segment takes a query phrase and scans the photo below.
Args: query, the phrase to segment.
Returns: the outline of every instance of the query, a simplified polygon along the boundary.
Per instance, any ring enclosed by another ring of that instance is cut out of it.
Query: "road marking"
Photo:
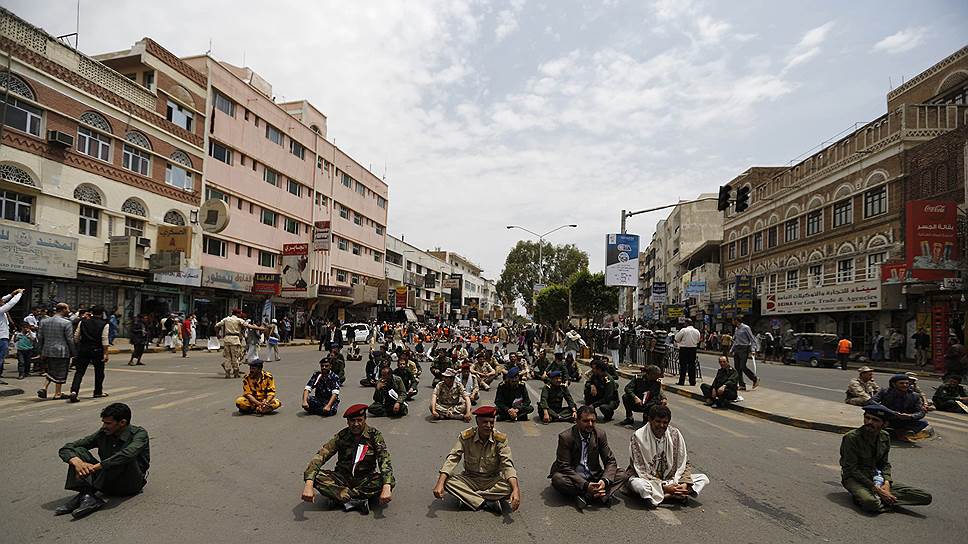
[[[165,388],[151,388],[149,389],[143,389],[120,395],[112,395],[109,397],[98,399],[92,399],[96,401],[114,402],[114,401],[143,396],[165,390]],[[172,392],[168,394],[174,394],[178,392]]]
[[[793,452],[798,454],[803,455],[802,451],[796,448],[790,447],[786,447],[784,449],[789,450],[787,451]]]
[[[530,419],[521,423],[521,428],[523,432],[526,436],[533,437],[537,437],[541,436],[541,433],[537,426],[535,422]]]
[[[654,515],[666,524],[668,525],[675,526],[681,525],[682,523],[677,517],[674,512],[668,509],[659,507],[653,510]]]
[[[945,423],[935,421],[930,423],[934,427],[942,428],[960,432],[963,433],[968,432],[968,429],[958,426],[952,425]]]
[[[207,393],[198,395],[181,399],[160,405],[152,406],[151,409],[156,410],[165,409],[182,404],[198,400],[211,396],[214,393]]]
[[[704,419],[693,415],[692,418],[703,423],[739,438],[751,438],[747,434],[740,433],[726,427],[713,423]]]
[[[21,402],[25,404],[25,405],[10,409],[10,411],[18,412],[50,405],[47,400],[38,398],[36,396],[29,400],[25,399],[17,399]],[[111,393],[135,389],[135,387],[125,387],[113,389],[112,388]],[[78,397],[83,399],[87,396],[86,393],[90,393],[94,390],[82,390]]]
[[[54,423],[59,422],[64,420],[66,418],[52,418],[54,419],[50,419],[40,420],[41,423]]]
[[[107,368],[106,371],[115,372],[143,373],[152,374],[184,375],[205,375],[218,374],[218,372],[197,372],[175,371],[138,370],[134,369],[111,368]],[[218,370],[222,370],[220,366]]]
[[[841,471],[841,467],[839,465],[835,465],[818,463],[813,463],[818,467],[825,468],[835,472],[839,472]]]
[[[846,390],[842,389],[836,389],[806,384],[796,382],[792,382],[780,380],[779,379],[780,383],[785,383],[793,385],[821,390],[843,393]]]

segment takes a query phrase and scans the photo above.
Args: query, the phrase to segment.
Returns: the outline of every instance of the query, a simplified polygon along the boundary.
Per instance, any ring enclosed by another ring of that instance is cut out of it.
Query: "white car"
[[[371,334],[371,330],[370,326],[364,323],[353,323],[351,324],[346,324],[341,327],[341,331],[344,342],[366,343],[369,339]]]

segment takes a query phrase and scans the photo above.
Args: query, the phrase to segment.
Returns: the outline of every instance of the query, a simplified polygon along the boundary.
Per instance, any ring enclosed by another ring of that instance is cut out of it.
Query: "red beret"
[[[473,415],[481,417],[496,417],[497,409],[493,406],[482,406],[473,411]]]
[[[343,418],[353,418],[365,415],[368,405],[364,404],[354,404],[346,409],[343,414]]]

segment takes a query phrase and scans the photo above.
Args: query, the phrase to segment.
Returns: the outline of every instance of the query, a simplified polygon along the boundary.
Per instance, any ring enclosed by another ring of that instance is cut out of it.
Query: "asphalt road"
[[[367,517],[300,502],[302,472],[314,451],[344,424],[341,419],[303,415],[299,407],[300,390],[319,359],[315,348],[283,348],[283,361],[266,365],[276,378],[283,409],[266,417],[237,416],[233,401],[240,391],[239,380],[223,380],[217,354],[194,353],[186,360],[168,355],[146,356],[147,367],[130,368],[113,361],[106,380],[110,398],[69,404],[20,396],[0,400],[0,498],[5,542],[93,542],[104,543],[237,542],[243,540],[298,542],[323,539],[336,542],[523,542],[628,541],[817,542],[935,540],[961,541],[968,529],[957,475],[963,472],[965,449],[939,440],[891,452],[897,480],[922,487],[934,493],[935,505],[873,518],[857,512],[839,483],[838,435],[789,427],[727,411],[713,411],[687,399],[672,396],[673,424],[683,431],[695,469],[709,475],[712,482],[690,506],[651,508],[627,496],[611,509],[577,511],[550,489],[547,475],[562,424],[543,425],[532,421],[498,426],[509,435],[524,497],[520,511],[504,518],[458,509],[454,500],[435,501],[431,493],[438,467],[465,423],[428,421],[429,371],[406,419],[369,419],[384,434],[390,448],[398,484],[391,505]],[[108,508],[80,521],[53,516],[53,509],[72,494],[62,489],[66,467],[55,454],[61,444],[99,428],[98,411],[110,401],[124,401],[132,407],[134,423],[145,427],[151,436],[152,464],[147,487],[141,495],[111,502]],[[343,405],[369,401],[372,391],[357,386],[363,364],[349,362]],[[632,431],[604,423],[621,466],[628,462],[627,441]],[[33,390],[40,381],[32,377],[24,389]],[[529,382],[536,393],[539,382]]]

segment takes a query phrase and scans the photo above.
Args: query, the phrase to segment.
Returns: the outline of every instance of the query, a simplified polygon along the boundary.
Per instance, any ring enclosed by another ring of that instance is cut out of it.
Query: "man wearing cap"
[[[481,406],[474,411],[477,425],[462,432],[442,465],[433,493],[438,498],[443,498],[446,491],[472,510],[484,509],[500,515],[506,511],[505,503],[509,502],[510,511],[516,511],[520,504],[520,493],[517,476],[506,434],[496,431],[494,427],[498,409],[492,406]],[[457,468],[463,458],[464,471],[457,473]]]
[[[608,374],[609,365],[601,360],[594,360],[591,365],[592,373],[584,388],[584,404],[595,410],[600,411],[604,421],[611,421],[615,411],[619,405],[619,399],[616,382]]]
[[[276,387],[273,376],[268,372],[263,370],[263,360],[255,359],[248,363],[250,368],[243,380],[243,395],[237,398],[235,402],[240,413],[247,414],[256,413],[261,415],[270,413],[281,407],[281,403],[276,397]]]
[[[368,406],[369,415],[376,416],[401,417],[407,415],[408,409],[405,399],[407,391],[400,377],[392,373],[389,366],[382,366],[373,396],[373,402]]]
[[[332,372],[336,374],[339,378],[341,383],[345,383],[345,370],[346,362],[339,345],[333,345],[330,349],[329,357],[332,363]]]
[[[432,417],[436,420],[445,419],[461,419],[469,423],[471,417],[470,400],[463,386],[456,382],[456,373],[453,369],[449,368],[442,373],[443,380],[435,386],[430,403]]]
[[[466,362],[461,364],[460,373],[457,378],[467,394],[472,405],[476,405],[479,398],[479,381],[476,375],[471,370],[471,365]]]
[[[887,419],[888,426],[895,437],[901,440],[909,440],[913,438],[922,438],[921,433],[929,433],[927,423],[924,419],[925,413],[921,398],[911,390],[909,377],[904,374],[896,374],[890,379],[888,389],[879,391],[873,398],[874,402],[887,409],[890,415]]]
[[[640,412],[644,414],[643,419],[653,405],[665,405],[667,401],[662,391],[660,379],[663,373],[662,369],[654,365],[641,367],[642,372],[635,375],[625,387],[622,402],[625,408],[626,416],[620,424],[624,426],[630,426],[634,424],[633,412]]]
[[[556,370],[549,374],[550,383],[543,386],[538,406],[543,423],[563,421],[574,422],[576,415],[576,405],[567,386],[563,384],[562,372]]]
[[[968,395],[968,390],[961,384],[962,380],[961,375],[950,373],[943,378],[943,385],[937,388],[933,398],[934,405],[939,410],[958,413],[968,413]]]
[[[703,383],[699,386],[704,396],[706,405],[716,408],[727,408],[730,402],[735,401],[738,397],[738,386],[739,374],[730,364],[726,356],[720,356],[718,362],[720,367],[711,385]]]
[[[338,409],[341,384],[337,375],[331,371],[331,359],[325,357],[319,361],[320,369],[311,376],[303,391],[302,406],[306,413],[320,415],[326,417],[335,415]]]
[[[258,328],[247,323],[241,316],[241,309],[232,309],[232,315],[226,317],[215,324],[223,345],[223,361],[222,366],[225,373],[225,378],[240,377],[239,365],[243,356],[242,338],[246,329]]]
[[[576,424],[558,435],[556,458],[551,467],[549,477],[554,488],[565,496],[574,497],[579,510],[584,509],[590,501],[607,505],[613,493],[624,485],[624,470],[618,469],[616,460],[609,446],[605,432],[595,426],[596,416],[595,409],[588,405],[578,408]]]
[[[554,353],[553,360],[545,367],[543,375],[541,377],[546,383],[550,381],[550,374],[557,371],[563,374],[567,371],[562,352]]]
[[[525,385],[520,382],[517,369],[512,367],[507,373],[504,380],[497,388],[495,396],[495,402],[497,413],[497,419],[501,421],[525,421],[534,410]]]
[[[893,417],[892,411],[876,404],[864,406],[864,423],[860,428],[849,431],[842,439],[840,450],[840,464],[842,471],[842,484],[863,511],[874,514],[885,512],[895,506],[910,505],[928,505],[933,501],[930,493],[893,481],[889,459],[890,437],[885,429],[889,420]]]
[[[488,391],[490,390],[491,384],[498,376],[497,370],[486,360],[480,357],[471,367],[471,372],[478,378],[480,386],[483,390]]]
[[[369,513],[369,499],[379,496],[379,502],[384,505],[390,502],[395,481],[389,451],[381,433],[368,425],[366,420],[368,407],[364,404],[354,404],[342,414],[347,421],[347,426],[321,447],[311,460],[304,473],[304,487],[301,497],[305,502],[314,502],[314,489],[331,501],[342,505],[345,511],[356,509],[365,515]],[[321,468],[334,454],[338,457],[333,471]]]
[[[858,369],[858,377],[851,380],[846,391],[846,403],[857,406],[863,406],[871,403],[873,398],[881,390],[873,378],[874,372],[872,368],[864,366]]]

